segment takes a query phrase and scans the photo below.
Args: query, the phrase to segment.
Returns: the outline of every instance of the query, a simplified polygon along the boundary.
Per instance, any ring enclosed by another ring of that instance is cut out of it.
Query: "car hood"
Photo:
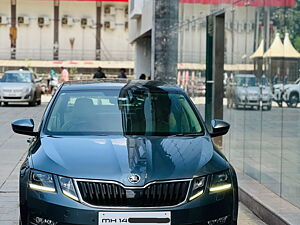
[[[115,180],[129,186],[131,185],[128,180],[129,174],[139,174],[142,178],[138,185],[144,185],[152,181],[157,180],[178,179],[191,178],[195,175],[202,175],[216,172],[228,168],[228,164],[214,149],[211,141],[209,137],[170,137],[166,138],[158,137],[144,138],[138,137],[132,138],[120,136],[110,137],[42,137],[36,147],[32,151],[31,159],[34,169],[40,170],[60,175],[76,178],[92,179]]]
[[[237,87],[236,90],[238,93],[259,93],[260,91],[259,87]]]
[[[272,94],[272,90],[269,86],[265,86],[267,87],[262,88],[262,93],[265,94]]]
[[[0,88],[11,89],[17,89],[30,88],[32,87],[32,83],[14,83],[4,82],[0,82]]]
[[[283,87],[283,84],[276,84],[272,86],[274,87],[272,88],[276,89],[279,89]]]
[[[284,85],[285,90],[286,89],[291,88],[296,88],[299,86],[296,84],[286,84],[288,85]]]

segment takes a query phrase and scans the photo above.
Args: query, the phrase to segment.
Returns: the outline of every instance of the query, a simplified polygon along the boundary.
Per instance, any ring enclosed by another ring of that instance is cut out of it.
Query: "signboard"
[[[239,6],[246,6],[244,5],[253,6],[272,6],[276,7],[285,6],[295,6],[295,0],[239,0],[241,1],[233,0],[180,0],[180,3],[192,3],[209,4],[213,5],[222,4],[229,4]]]

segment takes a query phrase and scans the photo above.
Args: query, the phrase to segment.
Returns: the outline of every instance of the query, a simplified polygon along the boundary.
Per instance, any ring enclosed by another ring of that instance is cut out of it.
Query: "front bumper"
[[[238,105],[243,106],[260,106],[260,100],[258,99],[239,99],[238,104]]]
[[[29,95],[17,96],[0,96],[0,102],[29,102],[33,100],[33,98],[31,94],[27,94]]]
[[[209,223],[212,224],[217,224],[230,225],[233,217],[233,208],[235,207],[234,196],[234,188],[223,192],[210,194],[207,188],[203,195],[196,199],[176,207],[152,208],[134,209],[136,208],[124,208],[116,209],[102,208],[102,209],[90,207],[79,202],[77,202],[65,196],[57,185],[57,193],[49,193],[32,190],[24,186],[24,183],[22,187],[26,194],[21,191],[20,200],[21,216],[24,224],[39,225],[38,221],[52,221],[56,225],[98,225],[99,215],[100,212],[148,212],[159,211],[157,212],[167,211],[171,211],[171,225],[195,225],[208,224],[208,221],[216,221],[221,218],[228,217],[224,223]]]

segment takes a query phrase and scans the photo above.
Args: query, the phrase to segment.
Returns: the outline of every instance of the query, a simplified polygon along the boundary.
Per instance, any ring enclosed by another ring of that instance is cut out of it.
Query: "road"
[[[47,103],[42,103],[42,106],[33,107],[29,107],[26,105],[10,105],[6,107],[0,107],[0,163],[1,167],[0,172],[0,225],[16,225],[18,220],[18,176],[19,168],[23,160],[26,155],[27,147],[26,141],[28,137],[20,135],[14,134],[11,129],[10,124],[14,120],[22,118],[33,118],[37,127]],[[239,219],[238,225],[263,225],[264,223],[260,220],[242,204],[240,204]]]

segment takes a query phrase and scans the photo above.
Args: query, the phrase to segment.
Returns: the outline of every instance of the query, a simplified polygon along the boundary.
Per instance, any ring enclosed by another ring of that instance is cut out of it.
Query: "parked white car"
[[[296,80],[294,84],[287,84],[285,85],[281,84],[277,84],[273,86],[274,96],[274,101],[276,101],[281,108],[284,101],[288,106],[289,107],[297,107],[298,104],[300,99],[300,78],[297,80]]]

